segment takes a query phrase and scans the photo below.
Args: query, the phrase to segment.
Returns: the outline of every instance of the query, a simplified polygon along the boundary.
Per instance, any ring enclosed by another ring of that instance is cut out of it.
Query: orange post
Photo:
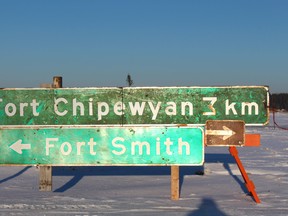
[[[236,147],[234,146],[230,146],[232,147],[229,147],[230,154],[233,156],[236,162],[238,167],[245,182],[245,185],[248,190],[253,197],[256,203],[260,203],[261,202],[255,190],[255,186],[253,182],[249,179],[249,177],[246,172],[244,166],[243,166],[241,161],[238,155],[238,152]]]

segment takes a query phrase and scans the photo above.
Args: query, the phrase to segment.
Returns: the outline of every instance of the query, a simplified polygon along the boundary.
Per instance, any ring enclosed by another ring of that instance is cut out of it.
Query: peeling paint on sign
[[[0,146],[1,152],[0,165],[62,165],[100,165],[145,165],[150,166],[159,165],[163,166],[170,165],[202,165],[204,161],[204,140],[203,129],[200,127],[119,127],[93,127],[71,128],[67,127],[63,128],[53,128],[29,129],[25,128],[17,129],[4,129],[0,130]]]
[[[204,125],[207,120],[244,120],[246,125],[264,125],[268,123],[269,115],[269,97],[268,88],[264,86],[233,86],[229,87],[163,87],[129,88],[78,88],[44,89],[0,89],[0,125],[6,126],[13,125],[31,126],[38,125],[123,125],[127,124],[140,125],[176,125],[180,124],[195,125]]]

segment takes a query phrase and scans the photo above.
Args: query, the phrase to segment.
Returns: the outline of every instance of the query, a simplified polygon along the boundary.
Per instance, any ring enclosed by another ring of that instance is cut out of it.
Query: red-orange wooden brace
[[[256,203],[260,203],[261,202],[255,190],[255,186],[253,182],[249,179],[249,177],[246,172],[244,166],[243,166],[241,161],[238,155],[238,152],[236,147],[234,146],[230,146],[229,149],[230,153],[234,158],[240,171],[245,182],[245,185],[246,187],[253,197]]]

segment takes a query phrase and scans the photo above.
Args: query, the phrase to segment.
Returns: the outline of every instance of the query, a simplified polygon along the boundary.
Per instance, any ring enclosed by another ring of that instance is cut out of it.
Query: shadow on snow
[[[63,192],[71,188],[75,185],[85,176],[134,176],[141,175],[146,176],[169,175],[171,174],[171,170],[170,166],[78,166],[72,166],[68,167],[53,167],[53,176],[73,176],[73,178],[65,184],[53,192]],[[247,192],[244,183],[237,176],[233,175],[232,171],[229,165],[235,163],[234,158],[229,154],[205,154],[205,163],[223,163],[223,167],[228,170],[229,173],[236,181],[241,187],[244,192]],[[180,166],[179,182],[180,186],[180,192],[181,194],[181,189],[184,182],[184,177],[187,175],[204,175],[204,166]]]
[[[4,183],[5,182],[10,180],[19,176],[25,172],[33,166],[28,166],[26,167],[25,167],[21,170],[15,174],[6,178],[5,178],[1,180],[0,179],[0,184]]]
[[[201,204],[199,205],[198,209],[188,214],[187,216],[212,216],[210,215],[217,216],[229,216],[223,212],[219,209],[217,205],[214,201],[213,199],[207,198],[203,198]]]
[[[73,178],[65,184],[53,192],[63,192],[71,188],[77,184],[84,176],[130,176],[141,175],[145,176],[169,175],[171,174],[171,170],[170,166],[68,166],[62,167],[55,166],[53,169],[53,176],[73,176]],[[205,163],[223,163],[223,166],[241,187],[244,192],[247,192],[244,184],[242,180],[237,176],[233,175],[232,171],[229,165],[235,162],[234,158],[229,154],[211,154],[207,153],[209,154],[205,154]],[[181,189],[184,182],[184,177],[187,175],[204,175],[204,166],[180,166],[180,173],[179,177],[180,189],[181,194]],[[8,181],[19,176],[28,170],[32,166],[27,166],[15,174],[1,180],[0,179],[0,184],[4,182]]]

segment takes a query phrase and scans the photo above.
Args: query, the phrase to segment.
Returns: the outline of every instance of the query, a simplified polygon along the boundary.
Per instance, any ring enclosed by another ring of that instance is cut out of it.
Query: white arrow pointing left
[[[17,141],[9,147],[11,148],[11,149],[15,151],[19,154],[22,154],[22,150],[26,149],[25,150],[31,149],[31,145],[29,144],[22,144],[22,140],[21,139]]]

